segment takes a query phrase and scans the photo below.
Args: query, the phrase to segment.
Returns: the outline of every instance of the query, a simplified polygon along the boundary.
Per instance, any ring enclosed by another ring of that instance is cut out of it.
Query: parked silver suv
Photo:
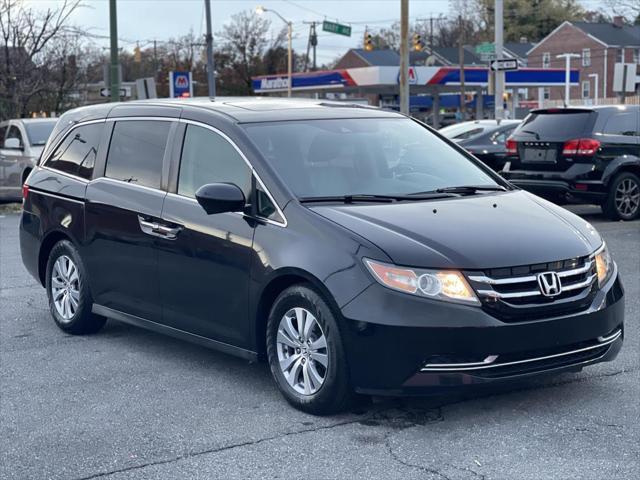
[[[0,200],[21,200],[21,187],[29,173],[37,162],[50,134],[58,119],[47,118],[45,119],[19,119],[0,122]]]

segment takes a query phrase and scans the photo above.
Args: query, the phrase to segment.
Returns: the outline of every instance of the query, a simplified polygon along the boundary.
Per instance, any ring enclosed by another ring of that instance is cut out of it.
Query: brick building
[[[640,64],[640,25],[626,25],[621,17],[616,17],[612,23],[569,22],[565,21],[527,52],[528,67],[557,68],[565,68],[565,58],[557,58],[558,54],[569,53],[579,54],[579,58],[572,58],[571,67],[580,69],[580,86],[570,87],[570,99],[594,99],[596,78],[588,75],[593,74],[597,75],[598,89],[598,97],[611,98],[617,96],[613,91],[614,64],[619,62]],[[545,99],[558,100],[564,98],[564,87],[550,87],[539,91],[539,95]]]

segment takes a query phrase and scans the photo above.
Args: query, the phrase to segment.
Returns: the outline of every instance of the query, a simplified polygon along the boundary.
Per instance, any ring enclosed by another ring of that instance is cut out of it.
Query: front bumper
[[[346,320],[345,339],[352,380],[357,392],[372,394],[407,395],[441,393],[449,389],[523,379],[542,374],[578,370],[585,366],[614,359],[621,347],[624,336],[623,320],[624,312],[623,290],[616,271],[595,297],[590,307],[580,313],[508,324],[495,318],[480,308],[434,301],[411,296],[374,284],[341,310]]]

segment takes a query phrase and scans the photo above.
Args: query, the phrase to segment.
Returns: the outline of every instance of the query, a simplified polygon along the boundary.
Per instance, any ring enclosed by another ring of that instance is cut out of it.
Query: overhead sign
[[[490,65],[492,71],[499,71],[518,70],[519,66],[518,65],[518,61],[515,59],[497,59],[492,61]]]
[[[322,30],[324,31],[337,34],[350,37],[351,35],[351,26],[341,24],[333,22],[328,21],[324,20]]]
[[[127,86],[119,88],[119,96],[122,97],[131,97],[131,87]],[[110,88],[102,88],[100,91],[100,95],[103,97],[110,97]]]
[[[192,72],[176,71],[169,71],[170,98],[187,97],[193,97],[193,87]]]

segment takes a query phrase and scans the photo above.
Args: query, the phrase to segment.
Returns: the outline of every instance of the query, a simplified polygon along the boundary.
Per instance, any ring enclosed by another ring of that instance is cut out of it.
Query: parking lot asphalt
[[[24,270],[18,249],[18,214],[0,212],[0,479],[185,479],[242,478],[497,479],[640,479],[640,222],[607,222],[593,207],[570,207],[595,225],[606,240],[623,276],[626,293],[625,345],[616,361],[589,367],[582,372],[540,379],[502,389],[457,396],[442,396],[419,399],[379,399],[353,412],[331,417],[313,417],[290,408],[276,390],[265,364],[253,364],[184,342],[111,321],[99,334],[85,337],[70,336],[57,329],[49,315],[44,289]]]

